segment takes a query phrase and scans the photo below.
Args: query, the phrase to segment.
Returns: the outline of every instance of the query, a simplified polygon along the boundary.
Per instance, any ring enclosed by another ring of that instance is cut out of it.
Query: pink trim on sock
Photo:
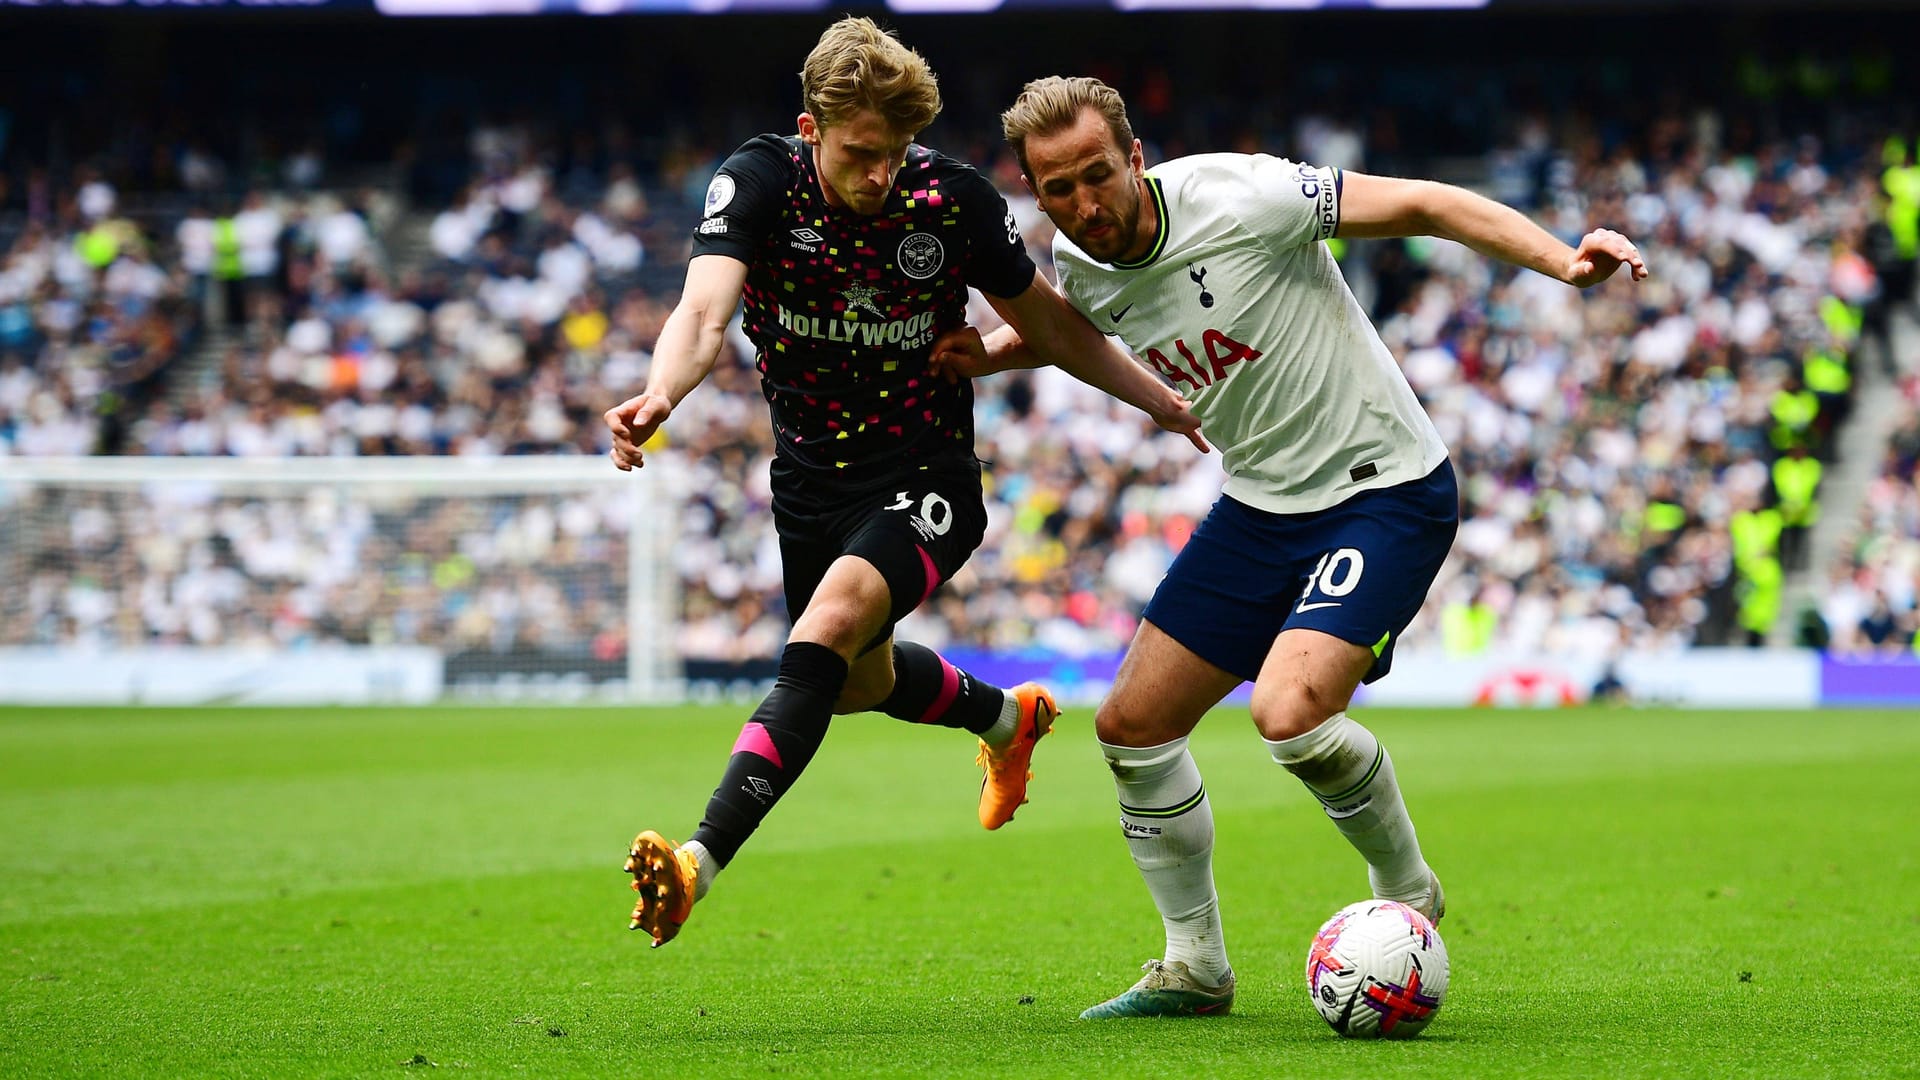
[[[780,754],[765,727],[759,723],[750,721],[744,725],[732,749],[732,753],[748,752],[760,756],[780,769],[784,767]]]
[[[924,603],[941,582],[938,570],[932,558],[924,548],[916,545],[916,549],[919,553],[922,561],[927,583],[920,602]]]
[[[943,658],[936,655],[942,667],[942,687],[936,698],[916,723],[938,723],[957,696],[959,685],[959,672]]]

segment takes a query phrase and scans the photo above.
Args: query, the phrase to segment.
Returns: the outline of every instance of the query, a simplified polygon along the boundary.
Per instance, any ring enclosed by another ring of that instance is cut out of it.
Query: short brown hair
[[[1134,139],[1123,99],[1118,92],[1097,78],[1048,76],[1028,82],[1013,104],[1001,116],[1004,136],[1018,158],[1023,174],[1031,177],[1026,152],[1026,141],[1029,136],[1050,134],[1074,126],[1084,109],[1092,108],[1105,120],[1122,153],[1130,152]]]
[[[800,73],[804,108],[822,127],[838,122],[865,108],[875,112],[898,131],[914,136],[929,126],[942,109],[937,80],[926,60],[866,17],[846,17],[828,27],[809,54]]]

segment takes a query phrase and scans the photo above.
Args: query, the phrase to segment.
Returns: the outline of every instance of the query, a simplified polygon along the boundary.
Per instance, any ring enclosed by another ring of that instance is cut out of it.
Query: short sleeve
[[[741,146],[719,168],[706,190],[702,218],[695,228],[692,255],[722,254],[751,264],[768,232],[775,226],[787,200],[792,165],[783,142],[774,136],[761,136]]]
[[[1036,270],[1016,223],[999,191],[980,174],[969,168],[955,178],[949,190],[956,190],[961,200],[968,245],[965,275],[967,284],[990,295],[1004,299],[1016,298],[1031,286]]]
[[[1246,222],[1278,248],[1295,247],[1332,238],[1338,229],[1342,175],[1338,168],[1312,166],[1266,155],[1253,155],[1248,158],[1254,198],[1244,214]]]
[[[1057,289],[1069,305],[1110,336],[1113,332],[1092,317],[1091,307],[1080,293],[1082,277],[1072,255],[1066,249],[1067,239],[1064,233],[1055,231],[1052,244],[1052,256]]]

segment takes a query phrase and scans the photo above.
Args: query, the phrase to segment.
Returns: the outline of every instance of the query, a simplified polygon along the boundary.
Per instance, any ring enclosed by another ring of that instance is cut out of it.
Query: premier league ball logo
[[[733,178],[723,173],[715,175],[706,192],[703,214],[708,217],[727,207],[735,193],[736,187]]]

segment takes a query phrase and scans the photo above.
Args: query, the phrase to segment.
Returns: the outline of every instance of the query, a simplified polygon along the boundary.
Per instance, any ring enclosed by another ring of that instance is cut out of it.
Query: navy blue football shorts
[[[1247,681],[1256,679],[1276,637],[1285,629],[1307,627],[1374,650],[1376,660],[1362,681],[1373,682],[1390,669],[1395,641],[1416,615],[1451,546],[1459,525],[1458,491],[1453,468],[1445,460],[1423,479],[1360,493],[1327,510],[1302,514],[1276,514],[1262,511],[1222,495],[1174,561],[1144,612],[1144,618],[1206,661]]]

